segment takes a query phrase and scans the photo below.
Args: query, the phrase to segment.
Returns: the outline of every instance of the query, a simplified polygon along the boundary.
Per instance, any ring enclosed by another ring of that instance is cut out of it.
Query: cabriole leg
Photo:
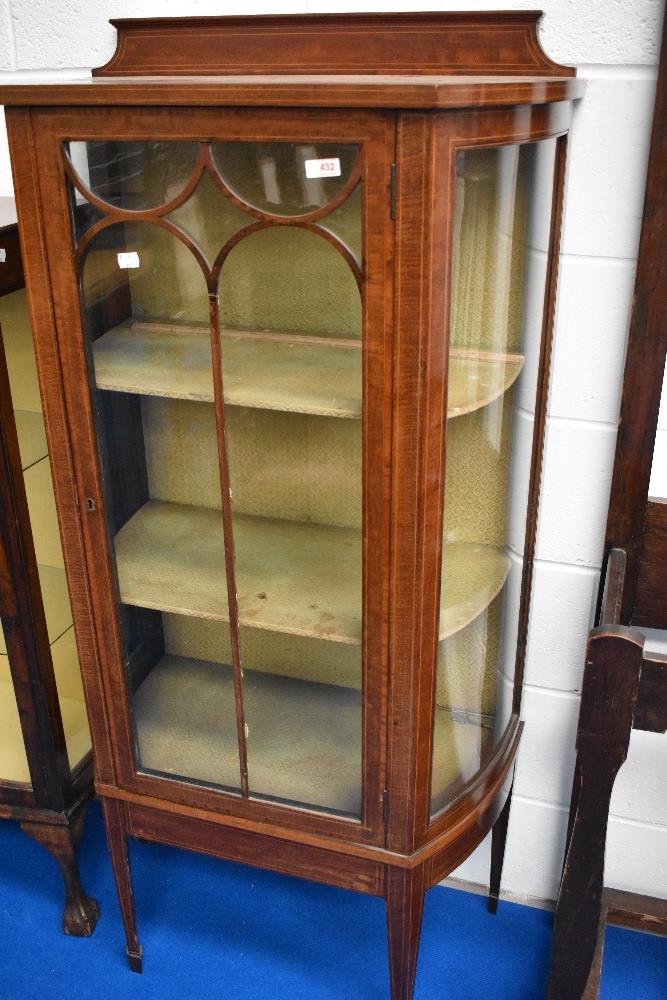
[[[97,902],[86,895],[81,885],[76,857],[76,850],[82,835],[85,813],[82,808],[69,825],[54,825],[26,821],[20,825],[23,832],[41,844],[55,859],[60,867],[65,887],[65,905],[63,913],[63,929],[66,934],[76,936],[90,936],[94,930],[99,916],[99,908]]]
[[[137,936],[128,847],[127,843],[128,831],[124,804],[114,799],[102,799],[102,807],[108,845],[126,939],[127,945],[126,951],[130,967],[134,972],[142,973],[142,952]]]
[[[386,903],[391,993],[392,1000],[412,1000],[415,980],[423,911],[425,889],[424,866],[411,870],[402,869],[387,866],[385,895]]]
[[[493,914],[497,913],[506,844],[512,796],[512,787],[511,787],[504,806],[492,830],[490,878],[490,885],[487,906],[489,912]]]

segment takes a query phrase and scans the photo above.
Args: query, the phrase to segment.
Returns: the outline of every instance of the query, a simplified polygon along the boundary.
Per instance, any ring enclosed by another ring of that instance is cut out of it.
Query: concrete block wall
[[[542,0],[541,40],[546,51],[557,61],[574,65],[588,82],[586,97],[577,110],[570,145],[554,355],[523,716],[527,724],[517,770],[503,889],[527,900],[554,899],[559,878],[574,757],[574,741],[584,648],[598,581],[616,431],[624,355],[641,218],[663,0]],[[81,0],[0,0],[0,79],[35,79],[54,71],[66,77],[107,61],[114,49],[114,31],[107,23],[108,17],[221,13],[218,0],[108,0],[94,5]],[[667,741],[645,734],[634,734],[630,757],[619,778],[614,796],[609,840],[607,881],[621,888],[667,896]],[[271,0],[264,2],[226,2],[224,13],[256,13],[518,8],[541,6],[530,0],[397,3],[392,0]],[[454,874],[457,879],[483,884],[488,881],[488,841]],[[0,142],[0,195],[11,191],[7,160]],[[663,409],[658,445],[667,469],[667,405]]]

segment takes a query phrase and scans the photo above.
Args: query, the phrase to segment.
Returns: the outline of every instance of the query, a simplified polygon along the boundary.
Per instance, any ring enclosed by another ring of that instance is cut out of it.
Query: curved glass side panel
[[[295,216],[310,214],[326,207],[339,196],[349,182],[359,157],[359,146],[350,144],[273,142],[259,143],[230,141],[212,143],[213,157],[222,179],[231,192],[251,208],[268,215]]]
[[[25,289],[0,297],[0,325],[19,447],[21,464],[50,647],[70,766],[75,767],[91,749],[91,745],[62,552],[32,338]],[[0,630],[0,779],[30,782],[4,637]]]
[[[555,139],[538,143],[463,151],[457,155],[455,180],[444,518],[440,626],[437,662],[431,801],[431,815],[436,816],[489,759],[510,718],[517,644],[520,596],[538,370],[549,243]]]

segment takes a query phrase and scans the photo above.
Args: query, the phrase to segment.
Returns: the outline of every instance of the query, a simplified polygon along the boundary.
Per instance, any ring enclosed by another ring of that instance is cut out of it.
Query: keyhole
[[[95,501],[92,497],[87,497],[86,502],[87,510],[90,512],[95,511],[96,507]]]

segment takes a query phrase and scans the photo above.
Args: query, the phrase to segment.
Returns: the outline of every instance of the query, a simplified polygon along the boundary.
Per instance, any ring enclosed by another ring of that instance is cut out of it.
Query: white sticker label
[[[324,159],[309,159],[305,160],[305,166],[306,178],[310,179],[320,177],[336,177],[341,175],[340,159],[336,157]]]
[[[2,248],[0,248],[0,263],[5,263],[7,258],[6,253],[6,249]]]
[[[137,252],[121,252],[117,254],[118,265],[120,269],[125,269],[140,268],[140,263],[139,256]]]

